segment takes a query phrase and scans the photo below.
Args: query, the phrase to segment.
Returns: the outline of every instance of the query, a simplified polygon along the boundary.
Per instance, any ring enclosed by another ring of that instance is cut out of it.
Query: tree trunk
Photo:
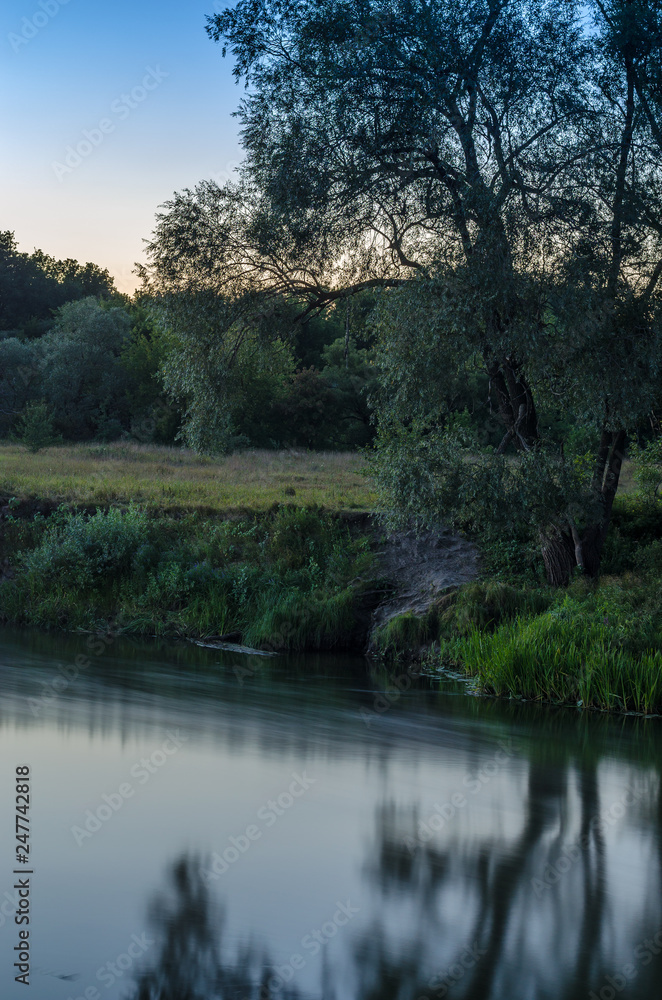
[[[532,393],[518,363],[510,358],[502,358],[498,360],[486,350],[485,354],[489,358],[488,371],[491,385],[495,390],[499,414],[506,428],[504,437],[498,449],[501,454],[511,441],[518,450],[528,450],[535,446],[538,436],[538,420]]]
[[[549,583],[555,586],[566,586],[576,565],[588,576],[595,577],[599,575],[602,551],[610,523],[614,500],[618,486],[626,437],[626,431],[610,432],[603,427],[593,480],[593,489],[597,493],[601,506],[600,519],[587,525],[580,533],[571,520],[567,530],[554,527],[541,534],[541,551]]]

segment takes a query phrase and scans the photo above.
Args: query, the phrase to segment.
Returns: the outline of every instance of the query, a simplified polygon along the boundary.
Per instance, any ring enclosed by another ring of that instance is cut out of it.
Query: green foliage
[[[344,336],[324,346],[321,352],[322,367],[300,368],[291,375],[280,397],[262,417],[263,427],[262,436],[271,435],[271,439],[292,446],[319,450],[330,449],[350,449],[367,444],[374,434],[366,394],[374,377],[370,350],[356,347],[354,339],[350,338],[347,349]]]
[[[376,390],[375,352],[372,346],[359,346],[356,336],[350,335],[349,339],[339,338],[327,345],[323,350],[324,366],[321,373],[334,392],[335,408],[332,445],[337,448],[364,446],[374,438],[374,428],[369,402],[370,395]],[[363,329],[363,341],[367,344],[372,340],[371,331]]]
[[[512,621],[522,615],[537,614],[547,609],[554,601],[554,591],[548,587],[532,587],[524,584],[510,585],[493,579],[465,585],[435,601],[426,612],[421,614],[410,611],[392,617],[374,632],[373,645],[380,655],[389,658],[417,657],[423,647],[439,641],[445,653],[457,647],[458,637],[470,635],[476,630],[491,632],[505,622]],[[434,662],[434,652],[430,657]]]
[[[181,413],[163,398],[163,388],[158,375],[173,347],[171,337],[166,329],[157,323],[144,302],[139,301],[130,311],[132,325],[131,330],[121,349],[120,364],[126,378],[124,408],[128,414],[131,436],[143,443],[173,444],[181,423]]]
[[[23,342],[15,337],[0,339],[0,433],[6,433],[11,427],[16,417],[34,397],[38,387],[39,370],[37,366],[33,344]]]
[[[509,694],[530,699],[568,703],[610,711],[654,712],[662,709],[662,608],[646,602],[641,606],[641,594],[611,587],[577,597],[569,595],[541,615],[522,619],[500,626],[493,634],[474,629],[467,638],[456,643],[455,651],[467,671],[475,675],[483,689],[498,694]]]
[[[491,630],[506,622],[525,615],[535,614],[545,610],[553,602],[553,592],[548,588],[533,588],[526,586],[515,586],[494,580],[467,584],[459,590],[455,601],[444,617],[446,623],[452,626],[453,631],[465,635],[475,629]]]
[[[603,555],[602,568],[605,574],[620,573],[638,568],[642,569],[655,562],[654,547],[650,553],[649,548],[662,538],[662,508],[658,503],[652,504],[644,497],[636,496],[616,498],[612,516],[612,526],[606,541]]]
[[[285,394],[285,384],[294,367],[291,351],[285,339],[268,336],[264,329],[270,318],[262,316],[251,325],[241,318],[240,305],[212,292],[189,293],[180,292],[165,295],[155,307],[158,321],[169,329],[171,349],[161,367],[160,378],[169,397],[184,410],[182,436],[188,444],[203,454],[225,454],[252,441],[260,444],[259,437],[265,434],[265,412]]]
[[[34,547],[15,560],[16,578],[0,585],[0,604],[4,621],[72,628],[91,628],[102,620],[121,630],[173,635],[209,636],[239,630],[247,643],[275,649],[323,648],[350,643],[361,586],[355,580],[368,570],[370,560],[364,540],[351,538],[339,520],[317,511],[281,508],[255,521],[208,521],[193,515],[183,519],[153,518],[133,506],[127,510],[98,511],[92,516],[60,510],[47,521],[39,517],[36,535],[24,532],[20,537],[33,540]]]
[[[327,447],[335,435],[334,420],[337,412],[334,391],[325,377],[316,368],[301,369],[293,374],[281,401],[274,404],[275,426],[280,429],[284,440],[290,444],[311,449]]]
[[[115,508],[105,511],[99,510],[89,518],[82,514],[66,514],[49,526],[39,546],[25,555],[22,561],[23,570],[32,584],[47,587],[53,583],[79,590],[110,576],[121,574],[131,567],[134,552],[143,544],[148,536],[148,521],[144,512],[132,507],[125,511]]]
[[[662,484],[662,437],[657,437],[647,441],[643,447],[634,442],[630,445],[630,456],[635,466],[635,478],[640,496],[650,505],[657,505],[662,498],[660,491]]]
[[[55,442],[53,414],[45,401],[28,403],[16,424],[16,436],[26,447],[31,453],[36,453],[42,449],[48,447]]]
[[[97,299],[87,298],[63,306],[58,311],[53,329],[36,343],[35,351],[40,371],[39,382],[42,394],[53,409],[56,426],[65,437],[77,439],[90,437],[111,418],[117,421],[120,430],[126,417],[126,379],[120,358],[131,331],[131,317],[125,309],[118,307],[105,308]]]
[[[90,263],[83,265],[72,259],[59,261],[37,250],[32,254],[18,252],[14,233],[7,231],[0,233],[0,331],[12,330],[22,337],[40,336],[52,326],[51,313],[66,302],[92,296],[116,296],[113,280],[108,271]]]

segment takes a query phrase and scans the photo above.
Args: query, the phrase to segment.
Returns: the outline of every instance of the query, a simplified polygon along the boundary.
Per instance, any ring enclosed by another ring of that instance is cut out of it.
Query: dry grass
[[[5,502],[12,497],[86,505],[126,504],[132,501],[166,510],[202,510],[207,512],[264,509],[276,503],[292,503],[298,505],[318,505],[327,509],[371,510],[376,499],[364,472],[365,461],[360,455],[350,453],[249,450],[224,458],[210,459],[182,449],[121,443],[59,446],[32,455],[19,445],[0,445],[0,496]]]

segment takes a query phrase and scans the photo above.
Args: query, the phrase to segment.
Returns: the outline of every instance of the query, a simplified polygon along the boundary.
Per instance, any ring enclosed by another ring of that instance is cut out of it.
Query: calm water
[[[188,646],[121,642],[89,651],[86,638],[0,634],[0,874],[0,996],[52,1000],[134,997],[185,1000],[255,997],[249,983],[271,981],[271,997],[293,996],[340,1000],[470,1000],[658,998],[662,993],[662,820],[660,723],[549,711],[470,698],[460,685],[418,682],[389,703],[383,696],[389,678],[347,658],[252,659]],[[14,812],[15,768],[31,767],[32,868],[30,906],[31,990],[14,983],[16,924]],[[77,656],[90,657],[77,678],[72,670]]]

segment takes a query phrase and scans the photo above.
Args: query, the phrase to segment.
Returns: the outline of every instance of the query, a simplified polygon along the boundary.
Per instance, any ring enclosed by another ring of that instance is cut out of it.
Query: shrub
[[[309,566],[311,558],[319,560],[325,558],[330,552],[339,535],[339,526],[330,518],[311,508],[279,507],[274,516],[269,528],[266,550],[267,557],[287,568],[298,569]]]
[[[27,448],[31,453],[36,453],[42,449],[48,447],[55,442],[53,419],[52,413],[44,401],[28,403],[16,424],[16,436]]]
[[[65,515],[63,520],[49,526],[41,543],[32,551],[22,556],[23,568],[30,577],[46,582],[54,579],[76,589],[99,583],[102,577],[127,573],[132,567],[133,556],[147,540],[149,522],[144,512],[132,507],[127,510],[111,509],[107,511],[98,510],[90,517],[78,512]]]

